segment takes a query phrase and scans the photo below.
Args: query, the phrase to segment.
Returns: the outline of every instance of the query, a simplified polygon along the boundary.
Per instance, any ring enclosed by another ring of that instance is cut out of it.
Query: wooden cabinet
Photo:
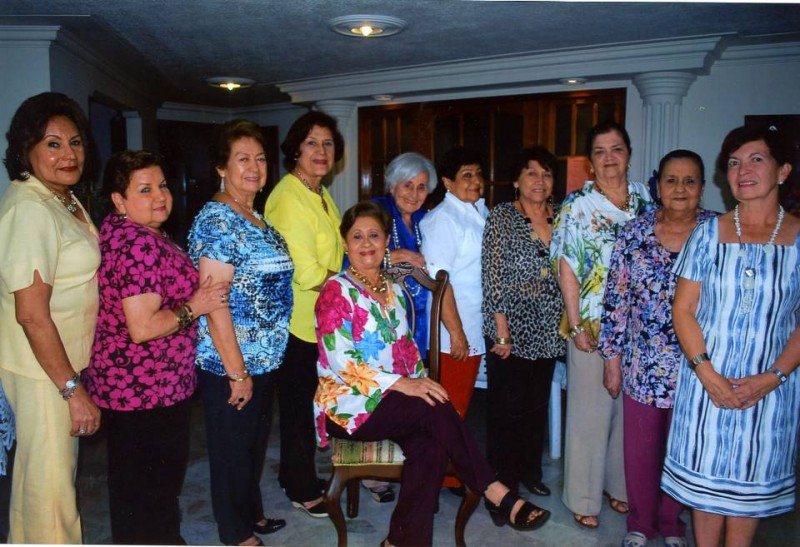
[[[625,88],[540,95],[531,95],[367,107],[359,108],[359,200],[385,194],[384,171],[389,162],[402,152],[416,151],[436,161],[452,146],[461,145],[480,151],[486,159],[486,196],[489,206],[513,199],[512,183],[517,174],[510,171],[509,163],[520,148],[543,144],[559,158],[559,169],[554,194],[559,201],[565,194],[568,158],[583,156],[586,135],[593,125],[610,119],[624,124]]]

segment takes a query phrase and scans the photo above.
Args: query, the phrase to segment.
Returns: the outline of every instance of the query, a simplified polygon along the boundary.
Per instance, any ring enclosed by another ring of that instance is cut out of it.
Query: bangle
[[[180,330],[190,325],[194,321],[193,311],[188,304],[184,304],[179,308],[173,311],[176,317],[178,328]]]
[[[767,372],[771,373],[776,376],[779,380],[781,385],[788,381],[788,376],[774,366],[767,370]]]
[[[231,382],[243,382],[250,376],[248,371],[245,368],[241,373],[237,372],[227,373],[228,380]]]
[[[511,343],[511,338],[509,337],[496,337],[495,340],[496,344],[501,345],[510,345]]]
[[[59,393],[63,399],[63,400],[67,401],[72,398],[72,397],[80,384],[80,378],[78,374],[75,374],[66,382],[64,387],[58,390]]]
[[[585,330],[584,328],[581,324],[577,324],[577,325],[571,327],[568,333],[569,339],[573,339],[578,335],[586,331]]]
[[[705,362],[711,362],[710,356],[705,352],[700,354],[699,354],[692,358],[689,363],[689,367],[693,370],[695,370],[697,366]]]

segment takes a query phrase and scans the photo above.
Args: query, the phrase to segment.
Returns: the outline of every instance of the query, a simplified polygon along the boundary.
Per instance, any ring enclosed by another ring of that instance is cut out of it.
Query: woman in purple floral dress
[[[142,151],[126,151],[114,155],[106,167],[104,189],[117,209],[106,217],[100,229],[101,265],[97,273],[100,307],[90,365],[83,373],[83,381],[93,400],[103,411],[103,423],[108,432],[108,481],[112,542],[116,544],[182,544],[178,499],[188,461],[189,445],[189,397],[194,393],[197,382],[194,363],[197,331],[192,319],[227,305],[229,288],[227,283],[202,283],[198,290],[198,275],[189,257],[159,229],[171,212],[172,198],[156,155]]]

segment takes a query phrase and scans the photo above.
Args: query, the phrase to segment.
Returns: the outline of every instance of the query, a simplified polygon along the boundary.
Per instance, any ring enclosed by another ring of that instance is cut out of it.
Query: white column
[[[138,111],[124,111],[123,115],[125,119],[126,139],[126,145],[128,150],[139,150],[143,148],[143,130],[142,117]]]
[[[632,81],[639,91],[644,103],[642,141],[642,149],[644,179],[649,178],[649,174],[658,167],[658,162],[666,153],[679,147],[680,126],[680,113],[682,100],[686,95],[689,88],[696,78],[695,74],[683,72],[656,72],[639,74]]]
[[[315,108],[328,114],[337,120],[338,127],[344,138],[345,144],[345,152],[340,162],[335,166],[333,180],[328,188],[337,205],[342,213],[358,201],[358,126],[356,102],[345,100],[324,100],[316,103]]]

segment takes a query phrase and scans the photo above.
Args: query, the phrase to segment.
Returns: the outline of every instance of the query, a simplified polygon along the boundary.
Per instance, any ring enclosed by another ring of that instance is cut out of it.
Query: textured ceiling
[[[289,100],[273,85],[277,82],[330,75],[518,53],[665,38],[730,33],[748,37],[799,32],[800,26],[800,3],[769,4],[649,3],[423,0],[1,0],[0,25],[60,25],[89,45],[96,46],[122,62],[134,74],[149,73],[161,82],[159,100],[228,107],[259,104]],[[332,17],[361,13],[392,15],[408,21],[408,27],[397,36],[362,40],[340,36],[327,29]],[[206,77],[232,75],[250,78],[258,82],[257,87],[234,93],[212,89],[202,83]]]

